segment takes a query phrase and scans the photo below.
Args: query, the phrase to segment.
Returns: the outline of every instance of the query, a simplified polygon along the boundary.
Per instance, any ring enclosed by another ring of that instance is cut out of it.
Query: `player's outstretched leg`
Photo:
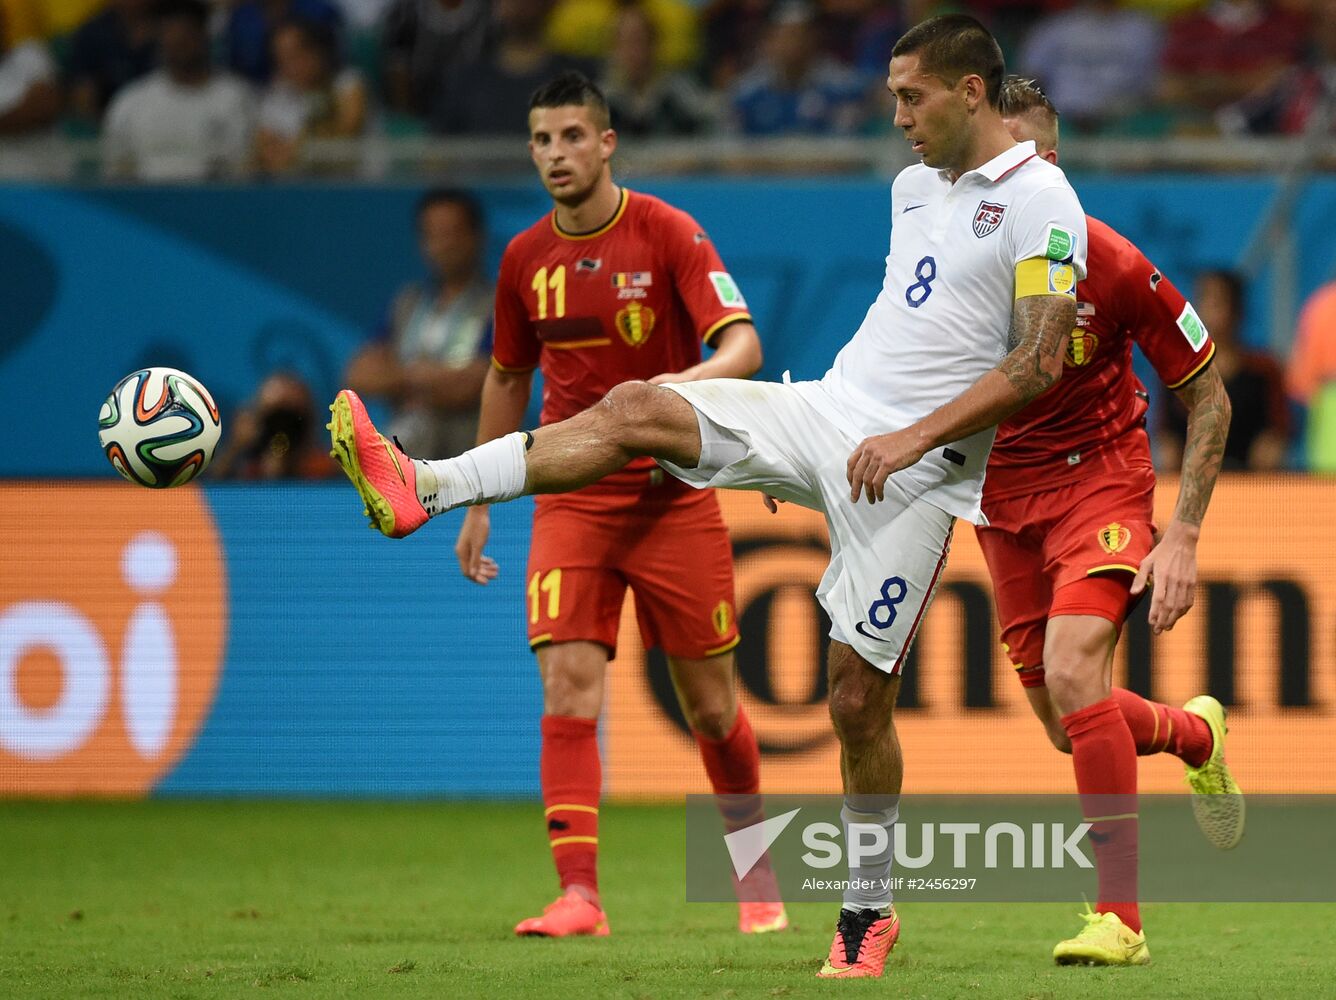
[[[355,392],[341,389],[331,407],[332,453],[358,491],[373,525],[390,537],[405,537],[432,517],[456,507],[511,500],[524,494],[569,492],[592,483],[624,467],[633,458],[648,455],[691,469],[699,462],[701,441],[695,410],[679,393],[643,382],[627,382],[614,388],[598,404],[571,418],[530,432],[515,432],[485,443],[454,458],[441,460],[412,460],[376,430]]]
[[[828,661],[830,676],[830,713],[841,744],[841,769],[846,794],[842,817],[847,843],[852,841],[851,826],[881,826],[886,834],[885,844],[892,845],[904,766],[892,716],[900,679],[866,662],[847,644],[832,641]],[[825,978],[866,978],[882,976],[888,956],[899,938],[900,923],[891,900],[890,881],[892,857],[889,845],[883,856],[865,860],[857,867],[852,866],[831,949],[817,977]]]
[[[734,655],[728,653],[701,659],[669,657],[670,674],[685,718],[693,734],[728,833],[765,821],[760,791],[760,756],[757,741],[747,716],[736,697]],[[738,929],[743,934],[759,934],[783,931],[790,925],[768,854],[763,854],[743,880],[734,879],[739,906]]]

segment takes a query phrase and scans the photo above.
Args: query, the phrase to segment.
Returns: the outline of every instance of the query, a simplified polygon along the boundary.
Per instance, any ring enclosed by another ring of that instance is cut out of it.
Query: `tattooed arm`
[[[1232,412],[1231,404],[1220,375],[1213,365],[1208,367],[1195,379],[1176,393],[1188,410],[1186,438],[1183,453],[1181,478],[1174,519],[1194,527],[1200,527],[1221,468]]]
[[[1063,349],[1076,323],[1076,302],[1062,295],[1033,295],[1018,299],[1014,304],[1008,354],[995,369],[989,371],[960,395],[904,430],[865,439],[851,455],[847,468],[854,503],[863,492],[871,504],[883,498],[885,480],[893,473],[917,463],[928,451],[996,425],[1056,383],[1061,378]]]
[[[1132,586],[1132,594],[1139,594],[1153,575],[1155,584],[1149,618],[1154,633],[1169,630],[1194,604],[1197,573],[1196,547],[1202,521],[1221,467],[1231,415],[1231,404],[1218,371],[1212,365],[1176,393],[1189,410],[1178,497],[1172,520],[1155,546],[1142,563]]]

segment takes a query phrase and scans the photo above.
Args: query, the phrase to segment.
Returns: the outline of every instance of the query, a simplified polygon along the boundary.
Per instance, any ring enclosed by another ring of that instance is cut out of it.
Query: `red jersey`
[[[597,403],[611,388],[623,382],[685,369],[701,361],[701,346],[732,322],[751,321],[747,306],[706,235],[692,217],[654,197],[622,189],[618,211],[608,223],[594,232],[579,235],[562,232],[553,212],[513,239],[503,255],[497,287],[493,363],[503,371],[525,371],[541,366],[544,388],[541,423],[561,421]]]
[[[567,419],[598,402],[610,389],[623,382],[683,370],[701,362],[701,348],[731,323],[751,320],[745,301],[704,231],[690,215],[652,196],[622,189],[619,207],[610,221],[594,232],[574,235],[559,229],[554,211],[511,240],[502,259],[496,294],[493,364],[507,372],[541,369],[544,379],[541,424]],[[597,485],[613,486],[633,480],[615,473]],[[653,459],[637,459],[628,469],[654,467]]]
[[[1216,348],[1192,306],[1134,245],[1101,221],[1088,217],[1088,278],[1077,285],[1078,319],[1066,348],[1061,382],[1000,425],[990,459],[984,489],[985,501],[1033,492],[1039,482],[1046,488],[1084,477],[1095,467],[1106,471],[1151,466],[1149,443],[1143,430],[1148,406],[1146,390],[1132,370],[1132,344],[1138,344],[1168,388],[1180,388],[1205,368]]]

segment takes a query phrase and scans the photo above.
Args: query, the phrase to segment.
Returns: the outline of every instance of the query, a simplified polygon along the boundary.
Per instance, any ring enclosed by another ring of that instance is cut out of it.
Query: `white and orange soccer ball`
[[[129,482],[155,489],[183,485],[198,476],[211,462],[221,434],[219,411],[209,391],[195,378],[174,368],[154,367],[135,371],[118,382],[99,412],[99,441],[112,466]]]

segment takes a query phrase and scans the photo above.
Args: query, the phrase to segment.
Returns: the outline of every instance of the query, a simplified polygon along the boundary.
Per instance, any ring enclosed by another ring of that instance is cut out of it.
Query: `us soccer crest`
[[[973,229],[976,237],[983,238],[995,231],[1002,221],[1006,206],[984,201],[979,204],[973,223]]]
[[[1099,543],[1106,553],[1111,555],[1119,552],[1126,548],[1131,539],[1131,530],[1116,521],[1099,530],[1098,535]]]

